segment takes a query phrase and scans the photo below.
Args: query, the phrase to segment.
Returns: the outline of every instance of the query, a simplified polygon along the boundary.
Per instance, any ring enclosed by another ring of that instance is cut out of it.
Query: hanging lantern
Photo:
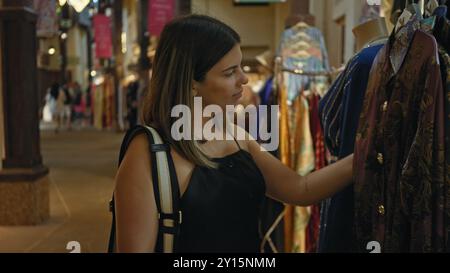
[[[59,4],[61,7],[65,5],[67,1],[68,0],[59,0]]]
[[[79,13],[84,10],[85,7],[89,4],[90,0],[68,0],[69,4],[74,7],[75,10]]]

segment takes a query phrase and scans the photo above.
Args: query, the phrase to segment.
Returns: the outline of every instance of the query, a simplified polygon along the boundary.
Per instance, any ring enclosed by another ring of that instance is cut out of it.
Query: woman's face
[[[202,98],[203,103],[203,107],[213,104],[220,106],[221,108],[225,110],[226,105],[237,105],[239,100],[242,96],[243,89],[243,85],[247,84],[248,80],[241,67],[242,57],[241,49],[239,44],[237,44],[217,63],[207,73],[204,81],[200,82],[195,82],[194,85],[195,93]]]

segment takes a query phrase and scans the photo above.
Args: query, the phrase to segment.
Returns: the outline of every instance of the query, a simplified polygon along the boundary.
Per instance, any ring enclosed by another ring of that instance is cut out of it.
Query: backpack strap
[[[157,164],[152,164],[152,170],[153,184],[155,195],[155,200],[158,207],[158,216],[160,232],[158,234],[163,253],[172,253],[176,245],[176,238],[179,233],[179,227],[182,222],[182,214],[179,205],[180,195],[178,182],[172,158],[170,155],[170,147],[168,144],[164,144],[162,139],[158,133],[154,128],[147,126],[144,127],[151,133],[147,135],[152,138],[150,149],[153,162]]]
[[[128,131],[122,143],[119,158],[119,166],[125,155],[126,151],[134,136],[141,133],[146,133],[149,143],[149,150],[151,158],[153,187],[155,196],[155,201],[157,206],[159,229],[155,251],[158,252],[170,253],[174,251],[182,222],[182,213],[179,205],[180,195],[179,187],[174,165],[170,152],[170,146],[164,143],[157,130],[151,127],[138,125]],[[115,220],[114,195],[110,203],[110,209],[113,215],[113,221],[111,229],[108,252],[114,252],[115,248]]]

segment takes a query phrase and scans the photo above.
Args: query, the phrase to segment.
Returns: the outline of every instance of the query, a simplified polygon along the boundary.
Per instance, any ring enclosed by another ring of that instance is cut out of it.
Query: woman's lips
[[[241,97],[243,93],[243,90],[241,90],[241,91],[233,95],[233,97]]]

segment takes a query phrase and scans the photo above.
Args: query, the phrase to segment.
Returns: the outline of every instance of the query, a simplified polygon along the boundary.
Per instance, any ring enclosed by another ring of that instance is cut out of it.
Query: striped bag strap
[[[173,160],[170,153],[170,146],[164,143],[161,137],[155,128],[148,126],[144,126],[138,125],[128,131],[122,144],[119,159],[119,165],[125,155],[125,153],[134,136],[144,132],[147,136],[149,144],[149,149],[152,165],[151,171],[152,173],[153,186],[158,214],[159,231],[155,251],[163,253],[171,253],[175,251],[181,223],[182,223],[182,213],[179,205],[180,197],[179,187]],[[115,248],[115,221],[114,196],[110,203],[110,207],[113,217],[113,222],[111,230],[108,252],[114,252]]]

